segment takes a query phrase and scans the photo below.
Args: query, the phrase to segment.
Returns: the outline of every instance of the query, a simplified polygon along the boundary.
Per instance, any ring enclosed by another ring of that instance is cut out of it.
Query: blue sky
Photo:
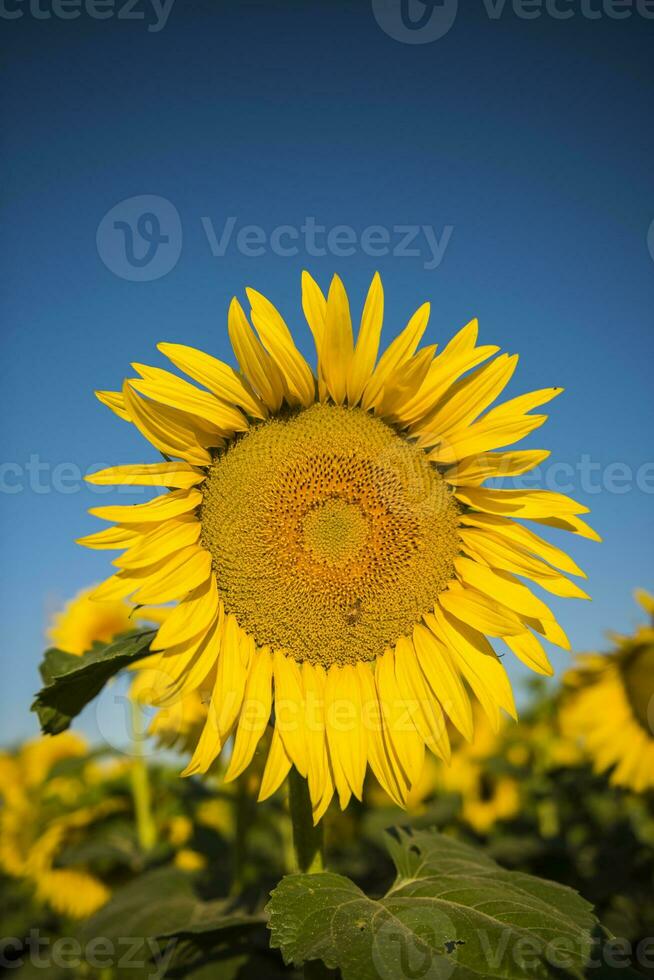
[[[567,392],[551,406],[551,421],[530,440],[568,468],[542,474],[589,505],[604,542],[564,541],[588,574],[593,603],[552,602],[578,649],[599,645],[606,629],[628,630],[639,618],[630,594],[636,586],[654,586],[651,561],[654,472],[651,432],[654,286],[654,218],[651,48],[654,24],[636,10],[617,20],[596,0],[593,20],[573,1],[571,19],[519,17],[517,6],[468,3],[442,37],[420,43],[399,19],[397,0],[385,0],[381,28],[369,3],[184,4],[177,0],[159,31],[153,7],[140,0],[141,20],[120,18],[121,0],[106,20],[95,19],[82,4],[77,19],[36,17],[31,5],[6,2],[19,15],[8,21],[2,114],[9,169],[4,182],[3,410],[2,527],[4,558],[1,605],[3,681],[0,741],[12,741],[37,729],[29,711],[48,613],[76,590],[109,574],[107,554],[86,552],[73,542],[95,525],[85,510],[100,500],[78,477],[97,465],[152,459],[148,445],[96,401],[92,389],[118,387],[133,361],[162,363],[154,347],[160,339],[188,343],[229,358],[225,324],[229,298],[252,284],[280,305],[308,354],[312,345],[298,305],[300,271],[308,267],[323,284],[338,271],[358,308],[375,269],[385,280],[388,338],[424,299],[433,305],[426,343],[444,342],[474,315],[479,317],[482,341],[522,355],[511,392],[562,384]],[[84,725],[94,732],[98,717],[89,714]],[[311,224],[325,228],[310,239]],[[567,655],[555,654],[558,671]]]

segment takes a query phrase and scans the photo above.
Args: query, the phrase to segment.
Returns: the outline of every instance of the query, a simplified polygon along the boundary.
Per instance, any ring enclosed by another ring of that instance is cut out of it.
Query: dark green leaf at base
[[[506,871],[482,851],[432,831],[413,832],[399,831],[387,841],[398,873],[392,888],[380,899],[369,898],[347,877],[330,873],[286,876],[273,892],[268,908],[272,946],[280,948],[286,962],[297,964],[318,959],[331,969],[339,968],[344,980],[467,980],[521,980],[525,978],[582,977],[592,946],[591,934],[596,924],[591,906],[572,889],[522,873]]]

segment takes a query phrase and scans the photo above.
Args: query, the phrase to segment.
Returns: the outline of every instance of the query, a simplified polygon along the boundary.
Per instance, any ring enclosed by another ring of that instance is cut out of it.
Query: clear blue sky
[[[108,574],[108,554],[86,552],[72,542],[96,523],[85,512],[100,499],[73,476],[98,465],[154,458],[145,442],[94,399],[92,389],[118,387],[131,361],[161,363],[153,346],[160,340],[180,341],[228,357],[225,318],[229,298],[251,284],[279,303],[309,353],[309,336],[299,308],[299,272],[306,266],[324,283],[338,271],[358,306],[374,269],[381,271],[387,293],[387,337],[426,298],[433,304],[427,342],[442,342],[473,316],[479,316],[482,340],[522,354],[512,392],[555,384],[567,389],[530,445],[552,448],[552,461],[571,465],[570,491],[592,507],[592,521],[604,537],[602,546],[570,537],[569,548],[588,573],[593,603],[552,601],[577,649],[597,646],[608,628],[628,630],[638,618],[631,596],[634,586],[652,586],[652,362],[654,260],[646,240],[654,217],[652,19],[585,18],[575,4],[572,19],[523,19],[508,5],[492,19],[482,1],[466,3],[446,35],[429,43],[404,43],[380,29],[369,3],[175,3],[161,31],[148,4],[145,20],[94,19],[83,8],[77,19],[37,19],[28,5],[6,2],[23,15],[7,21],[2,116],[9,171],[4,180],[2,413],[3,459],[2,703],[0,741],[11,741],[37,730],[29,709],[48,611],[79,588]],[[112,225],[138,217],[138,202],[103,218],[118,203],[143,194],[163,198],[173,207],[147,202],[160,225],[144,224],[145,237],[169,236],[150,268],[137,235],[134,265],[125,260],[126,231]],[[381,226],[395,251],[405,226],[427,226],[410,245],[419,255],[367,255],[379,240],[371,226]],[[301,228],[309,217],[329,229],[346,224],[353,232],[332,232],[331,254],[317,255]],[[594,491],[616,475],[613,462],[626,465],[626,492]],[[222,255],[212,252],[230,216],[236,223]],[[269,235],[283,224],[282,249],[297,244],[298,255],[281,255]],[[265,245],[243,236],[246,224],[264,229]],[[441,246],[440,262],[432,256],[430,233]],[[580,472],[585,457],[591,464],[590,485]],[[137,282],[124,277],[149,274],[160,277]],[[559,671],[568,657],[555,655]]]

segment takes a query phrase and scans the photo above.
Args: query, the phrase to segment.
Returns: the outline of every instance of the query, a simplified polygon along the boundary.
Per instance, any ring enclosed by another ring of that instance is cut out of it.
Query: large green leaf
[[[346,877],[328,872],[288,876],[277,886],[267,907],[272,946],[280,948],[286,962],[297,965],[320,958],[327,967],[340,970],[344,980],[478,980],[571,977],[583,977],[592,944],[591,933],[597,924],[590,905],[572,889],[522,873],[504,870],[484,852],[433,831],[400,832],[388,837],[388,846],[397,869],[397,878],[387,894],[379,899],[370,898]]]
[[[79,657],[54,648],[47,650],[39,669],[44,682],[43,687],[38,693],[31,707],[38,715],[43,733],[56,734],[68,728],[71,722],[92,699],[96,697],[108,680],[121,670],[149,653],[150,643],[156,634],[155,630],[142,630],[124,634],[108,644],[96,643],[92,649]]]

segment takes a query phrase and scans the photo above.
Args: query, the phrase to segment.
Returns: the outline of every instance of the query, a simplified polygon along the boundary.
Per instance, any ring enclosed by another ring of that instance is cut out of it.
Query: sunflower
[[[505,771],[506,739],[508,731],[505,723],[496,731],[476,705],[475,710],[475,734],[470,744],[455,734],[451,764],[447,767],[440,767],[435,779],[435,786],[448,792],[459,794],[461,801],[461,817],[468,825],[481,834],[487,833],[497,821],[510,819],[519,812],[521,803],[519,783],[514,777]]]
[[[577,667],[564,676],[564,698],[561,713],[561,725],[564,732],[571,737],[579,740],[593,761],[596,773],[611,771],[610,783],[640,792],[654,788],[654,624],[654,597],[640,590],[635,596],[650,617],[650,623],[637,629],[632,637],[615,636],[615,650],[606,655],[590,654],[579,657]]]
[[[118,635],[134,628],[134,623],[131,618],[132,608],[128,603],[121,601],[98,603],[92,600],[91,595],[93,589],[83,589],[65,604],[63,609],[55,613],[48,629],[48,638],[59,649],[72,654],[81,655],[91,649],[95,643],[109,643]]]
[[[110,893],[106,885],[83,866],[57,867],[56,862],[62,851],[70,844],[74,844],[90,825],[124,808],[123,800],[109,799],[87,806],[79,806],[77,801],[92,785],[85,768],[77,775],[56,775],[55,768],[59,763],[85,757],[89,748],[80,736],[66,732],[56,736],[39,738],[26,743],[15,753],[0,753],[0,869],[12,877],[23,879],[31,883],[36,898],[61,914],[81,918],[91,915],[108,900]]]
[[[61,610],[55,613],[48,630],[48,637],[59,649],[79,656],[90,650],[95,643],[109,643],[119,635],[135,628],[164,622],[168,614],[168,608],[137,608],[123,599],[113,601],[99,602],[92,600],[93,588],[80,590]],[[193,690],[173,704],[158,710],[151,719],[146,734],[153,736],[159,746],[187,751],[196,744],[198,735],[206,720],[207,711],[197,690]],[[156,654],[139,661],[131,668],[135,675],[130,687],[130,698],[142,708],[151,704],[161,690],[166,688],[169,681],[161,666],[161,655]]]
[[[233,779],[247,767],[273,713],[274,729],[259,796],[263,800],[281,785],[293,765],[308,781],[316,822],[336,791],[342,808],[361,793],[367,764],[394,801],[403,804],[422,767],[425,745],[442,759],[450,756],[445,716],[469,739],[473,730],[471,690],[497,727],[502,710],[515,715],[511,687],[502,663],[486,636],[501,638],[519,659],[541,674],[553,672],[538,636],[568,649],[568,640],[547,605],[519,579],[525,577],[557,596],[586,597],[563,573],[584,574],[566,554],[514,519],[524,519],[591,538],[597,537],[579,515],[588,509],[558,492],[484,487],[486,479],[524,474],[549,456],[544,450],[497,451],[537,429],[547,417],[530,411],[559,395],[561,388],[545,388],[490,407],[514,374],[517,358],[477,344],[478,322],[471,321],[437,354],[434,344],[418,349],[428,321],[429,304],[422,305],[378,360],[383,314],[383,289],[376,274],[366,297],[355,343],[348,298],[340,278],[333,277],[327,297],[305,272],[301,303],[318,352],[315,376],[278,310],[260,293],[247,289],[251,318],[235,298],[229,307],[228,330],[240,371],[193,347],[163,342],[158,350],[195,384],[168,370],[137,363],[120,391],[98,391],[99,400],[138,429],[164,457],[164,462],[114,467],[90,476],[92,484],[158,486],[166,491],[143,504],[94,507],[90,512],[113,526],[80,540],[87,547],[120,550],[116,573],[94,592],[95,599],[114,602],[130,595],[135,603],[177,603],[152,644],[170,681],[158,703],[171,703],[191,691],[201,691],[210,711],[186,773],[204,773],[231,736],[234,742],[226,778]]]

